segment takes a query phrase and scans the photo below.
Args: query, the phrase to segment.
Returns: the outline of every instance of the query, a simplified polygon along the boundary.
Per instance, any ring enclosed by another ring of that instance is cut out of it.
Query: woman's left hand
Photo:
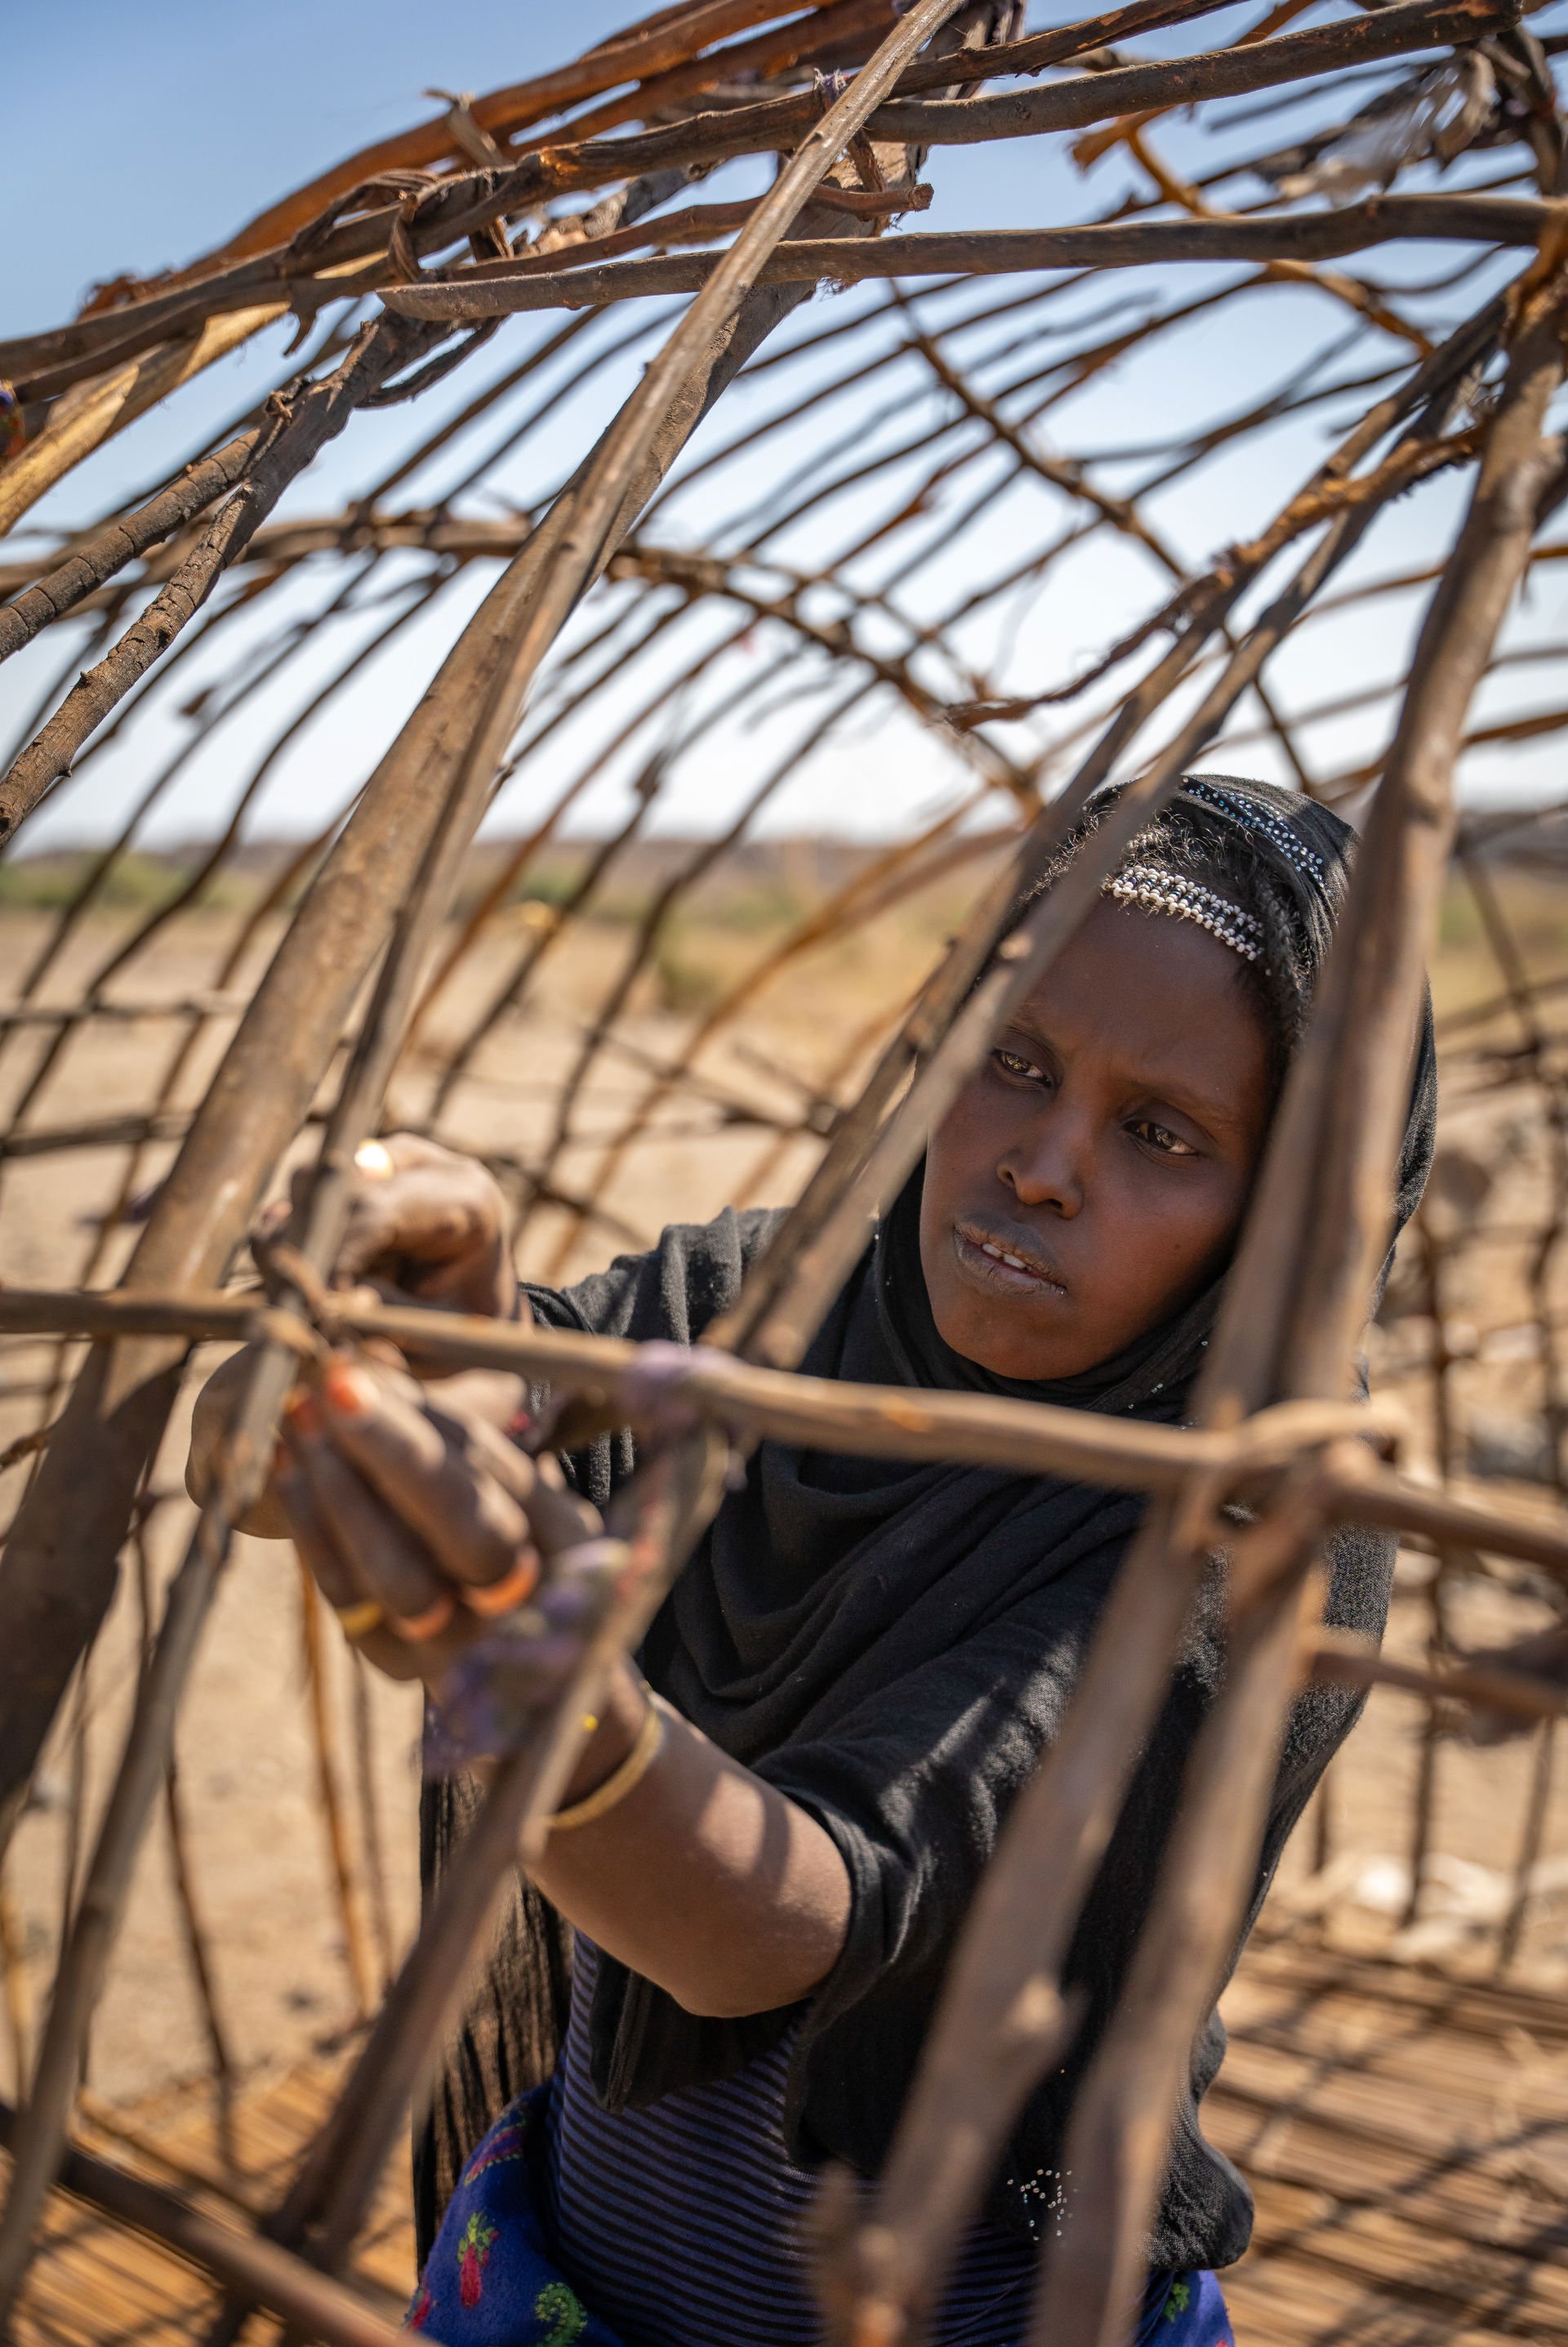
[[[556,1554],[602,1531],[597,1512],[565,1491],[555,1460],[528,1458],[484,1413],[381,1363],[339,1358],[286,1409],[272,1489],[298,1547],[348,1633],[372,1661],[394,1677],[421,1676],[440,1699],[463,1653],[501,1613],[524,1602]],[[546,1897],[602,1948],[663,1987],[691,2011],[718,2015],[755,2013],[798,2001],[827,1973],[844,1942],[850,1901],[848,1871],[833,1840],[814,1818],[666,1709],[656,1755],[626,1792],[572,1831],[553,1830],[530,1870]],[[648,1720],[648,1694],[625,1662],[609,1673],[563,1800],[567,1810],[604,1787],[631,1754]],[[576,1660],[571,1632],[546,1627],[507,1658],[508,1701],[529,1709],[557,1696]]]
[[[554,1554],[600,1532],[598,1512],[565,1490],[554,1459],[532,1460],[502,1430],[495,1401],[481,1378],[453,1379],[439,1392],[380,1362],[337,1357],[314,1386],[300,1388],[286,1407],[271,1486],[299,1551],[355,1645],[393,1678],[421,1677],[435,1689],[458,1656],[497,1616],[526,1603]],[[515,1409],[516,1388],[504,1379],[505,1396]]]

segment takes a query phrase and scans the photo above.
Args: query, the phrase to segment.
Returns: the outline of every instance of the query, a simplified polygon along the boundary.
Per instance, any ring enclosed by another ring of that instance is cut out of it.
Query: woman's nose
[[[1058,1102],[1032,1122],[1031,1131],[1010,1146],[997,1165],[999,1177],[1013,1192],[1022,1206],[1055,1212],[1067,1220],[1076,1216],[1084,1204],[1089,1168],[1090,1137],[1074,1117]]]

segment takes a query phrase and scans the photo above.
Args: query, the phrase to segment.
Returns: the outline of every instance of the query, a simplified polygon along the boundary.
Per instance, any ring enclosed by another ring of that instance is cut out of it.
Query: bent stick
[[[900,2336],[930,2301],[1006,2133],[1027,2092],[1061,2045],[1068,2022],[1057,1980],[1079,1908],[1109,1839],[1133,1764],[1162,1696],[1203,1559],[1192,1546],[1168,1554],[1169,1510],[1153,1512],[1117,1577],[1058,1740],[1013,1810],[955,1954],[934,2027],[893,2146],[876,2216],[859,2234],[840,2237],[829,2279],[840,2337]],[[1490,328],[1490,305],[1368,415],[1257,542],[1227,558],[1233,570],[1250,577],[1395,423],[1463,373]],[[1350,550],[1343,532],[1331,529],[1309,556],[1296,584],[1322,583],[1335,557]]]
[[[1522,322],[1464,527],[1425,619],[1396,735],[1305,1042],[1288,1082],[1199,1403],[1211,1419],[1272,1398],[1343,1393],[1388,1232],[1424,987],[1424,959],[1447,868],[1453,818],[1451,780],[1466,712],[1528,560],[1538,506],[1560,452],[1542,437],[1546,410],[1561,379],[1568,285],[1560,275],[1543,295],[1525,281]],[[1152,2219],[1179,2088],[1194,2038],[1241,1928],[1297,1668],[1295,1594],[1288,1576],[1253,1599],[1231,1583],[1238,1626],[1227,1685],[1197,1738],[1178,1820],[1125,1989],[1086,2078],[1069,2129],[1066,2161],[1081,2157],[1082,2213],[1046,2267],[1033,2338],[1061,2347],[1114,2347],[1132,2317],[1141,2246]]]
[[[1330,260],[1401,240],[1476,242],[1533,249],[1563,212],[1559,202],[1501,197],[1421,195],[1372,197],[1322,213],[1129,224],[1115,222],[1052,229],[957,231],[890,235],[864,247],[838,250],[829,239],[800,239],[781,246],[759,274],[761,282],[844,285],[882,279],[1231,262],[1257,264]],[[560,307],[596,307],[629,298],[696,292],[707,285],[726,255],[697,253],[603,264],[538,277],[441,282],[383,289],[385,306],[410,317],[454,323]]]
[[[515,642],[499,645],[477,707],[459,737],[450,794],[436,815],[437,856],[423,851],[412,868],[423,879],[423,919],[405,924],[384,972],[367,1062],[351,1071],[321,1199],[308,1207],[319,1272],[329,1267],[344,1194],[344,1165],[371,1118],[412,1001],[422,945],[440,917],[537,665],[578,599],[635,519],[712,399],[781,314],[779,296],[750,296],[758,265],[791,224],[901,65],[959,5],[959,0],[922,0],[792,158],[704,296],[694,303],[521,562],[535,592],[522,603]],[[74,1932],[63,1955],[31,2097],[23,2119],[0,2239],[0,2311],[9,2307],[28,2260],[35,2228],[60,2155],[79,2057],[173,1728],[173,1717],[227,1551],[229,1530],[264,1474],[272,1428],[293,1368],[286,1347],[265,1345],[239,1408],[223,1488],[206,1510],[175,1582],[98,1839]],[[394,2127],[424,2047],[399,2036],[394,2005],[385,2044],[374,2033],[356,2078],[374,2076],[371,2103]],[[390,2127],[370,2129],[372,2182],[390,2148]],[[443,1959],[411,1957],[444,1972],[443,2005],[457,1984],[454,1970]],[[241,1053],[246,1021],[213,1085],[216,1093]],[[173,1397],[167,1373],[152,1416],[157,1426]],[[247,1185],[229,1181],[228,1204]]]
[[[465,769],[488,783],[502,759],[525,690],[555,634],[651,494],[650,460],[671,409],[685,399],[687,411],[677,446],[695,424],[718,366],[733,371],[749,353],[736,348],[759,266],[840,155],[900,66],[952,15],[961,0],[921,0],[792,157],[707,291],[684,319],[602,442],[566,508],[538,595],[476,723]],[[579,1738],[583,1701],[573,1701],[514,1758],[492,1788],[473,1829],[451,1866],[410,1958],[373,2029],[311,2166],[320,2188],[290,2196],[285,2230],[299,2239],[324,2214],[321,2252],[328,2262],[340,2262],[351,2244],[414,2086],[434,2022],[446,2011],[459,1985],[474,1935],[491,1906],[516,1831],[569,1770]],[[674,449],[663,454],[657,477],[667,469]],[[593,1664],[598,1675],[610,1666],[606,1654]],[[771,324],[775,305],[764,302],[761,314]]]
[[[60,2186],[71,2196],[158,2241],[208,2275],[245,2291],[253,2301],[331,2347],[405,2347],[413,2335],[379,2315],[351,2290],[268,2240],[215,2219],[174,2190],[129,2173],[72,2145],[66,2151],[60,2171]],[[16,2114],[0,2103],[0,2146],[9,2148],[15,2137]]]

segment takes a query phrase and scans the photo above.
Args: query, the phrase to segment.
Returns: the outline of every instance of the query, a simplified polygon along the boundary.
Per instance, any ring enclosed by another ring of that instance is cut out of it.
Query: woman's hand
[[[551,1598],[571,1598],[571,1574],[550,1591],[551,1559],[601,1531],[596,1512],[562,1489],[553,1461],[529,1460],[482,1417],[439,1403],[407,1373],[342,1358],[286,1409],[274,1490],[290,1531],[344,1628],[372,1660],[395,1676],[421,1676],[440,1700],[463,1650],[544,1582],[539,1626],[506,1650],[504,1705],[528,1709],[556,1696],[579,1659],[581,1629],[574,1618],[555,1616]],[[806,1995],[834,1963],[847,1927],[850,1886],[843,1862],[823,1827],[667,1709],[659,1717],[657,1751],[626,1795],[575,1830],[552,1833],[532,1871],[547,1897],[598,1942],[697,2012],[735,2014],[769,2009]],[[607,1783],[642,1737],[649,1696],[625,1662],[612,1673],[564,1799],[568,1809]]]
[[[435,1691],[460,1654],[496,1618],[527,1603],[555,1553],[595,1536],[602,1528],[596,1511],[567,1491],[554,1460],[533,1460],[519,1450],[473,1396],[435,1398],[406,1371],[341,1357],[328,1366],[318,1385],[298,1389],[286,1408],[270,1492],[282,1522],[351,1639],[372,1662],[396,1678],[422,1677]]]
[[[484,1165],[418,1136],[401,1133],[364,1144],[357,1153],[350,1217],[331,1280],[337,1289],[371,1284],[389,1301],[498,1317],[511,1317],[518,1296],[507,1238],[505,1203],[498,1185]],[[263,1264],[269,1244],[297,1243],[311,1172],[302,1167],[291,1178],[290,1201],[280,1201],[262,1216],[254,1248]]]
[[[507,1701],[548,1700],[571,1674],[582,1635],[568,1617],[573,1575],[550,1589],[552,1560],[603,1530],[596,1512],[567,1491],[554,1459],[527,1457],[506,1432],[524,1396],[520,1379],[477,1370],[425,1386],[402,1363],[340,1356],[286,1407],[270,1484],[244,1529],[294,1542],[350,1637],[390,1676],[423,1679],[439,1699],[466,1648],[542,1584],[540,1629],[507,1650]],[[850,1906],[849,1876],[833,1840],[816,1820],[672,1714],[663,1715],[657,1758],[613,1805],[574,1830],[553,1832],[533,1870],[547,1898],[605,1948],[699,2014],[746,2014],[795,2002],[827,1973],[843,1943]],[[517,1308],[500,1192],[483,1167],[414,1137],[397,1135],[361,1153],[352,1213],[333,1286],[369,1282],[394,1299],[501,1316]],[[611,1674],[563,1801],[568,1809],[607,1783],[640,1740],[648,1717],[647,1688],[624,1661]],[[198,1397],[187,1485],[199,1502],[209,1489],[247,1356],[226,1362]],[[296,1177],[293,1203],[267,1218],[258,1245],[293,1237],[304,1184]]]
[[[527,1300],[520,1296],[509,1251],[504,1195],[485,1166],[412,1134],[395,1134],[359,1151],[349,1221],[330,1284],[338,1290],[368,1284],[386,1301],[502,1317],[528,1318]],[[186,1481],[191,1498],[204,1504],[216,1480],[219,1452],[255,1354],[246,1346],[219,1366],[196,1397]],[[443,1391],[462,1409],[485,1389],[476,1406],[498,1426],[507,1423],[523,1401],[522,1383],[490,1372],[444,1379]],[[290,1200],[278,1202],[262,1215],[253,1244],[258,1261],[265,1266],[270,1245],[298,1243],[310,1173],[303,1168],[291,1178]],[[240,1525],[258,1538],[288,1538],[290,1527],[271,1487]]]

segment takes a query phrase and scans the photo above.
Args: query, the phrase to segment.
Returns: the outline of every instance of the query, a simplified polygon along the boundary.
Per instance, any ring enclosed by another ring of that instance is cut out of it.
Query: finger
[[[219,1366],[198,1392],[193,1407],[190,1444],[185,1476],[187,1491],[199,1506],[204,1506],[215,1491],[222,1470],[228,1439],[235,1410],[253,1375],[257,1348],[242,1347]],[[288,1537],[289,1528],[270,1483],[253,1507],[239,1521],[239,1529],[258,1537],[275,1540]]]
[[[374,1182],[389,1178],[396,1172],[396,1163],[392,1153],[385,1143],[375,1139],[367,1139],[354,1151],[353,1163],[356,1172],[365,1180]]]
[[[372,1261],[360,1252],[391,1219],[399,1228],[394,1245],[421,1263],[450,1260],[497,1237],[503,1219],[500,1194],[491,1175],[482,1164],[418,1135],[397,1133],[363,1143],[355,1153],[353,1199],[358,1227],[349,1231],[349,1260]]]
[[[276,1241],[290,1232],[297,1220],[295,1205],[288,1199],[277,1199],[269,1203],[258,1215],[255,1226],[255,1238],[264,1245]]]
[[[267,1284],[271,1285],[270,1258],[272,1250],[280,1244],[298,1247],[305,1228],[305,1216],[314,1169],[308,1164],[297,1167],[289,1174],[287,1195],[272,1198],[260,1209],[252,1226],[249,1244],[256,1265]]]
[[[535,1544],[546,1559],[603,1532],[602,1517],[590,1502],[565,1488],[556,1460],[549,1453],[536,1459],[524,1452],[490,1422],[463,1419],[463,1431],[470,1448],[525,1510]],[[425,1405],[439,1424],[443,1417],[441,1401],[431,1396]]]
[[[273,1472],[274,1488],[298,1552],[351,1643],[390,1676],[405,1681],[419,1676],[412,1648],[387,1625],[383,1608],[357,1573],[351,1561],[340,1553],[305,1471],[286,1438],[280,1443]]]
[[[254,1233],[261,1249],[280,1241],[297,1245],[303,1233],[306,1212],[314,1174],[314,1165],[309,1163],[294,1167],[288,1176],[287,1194],[271,1200],[264,1206],[257,1219]]]
[[[482,1370],[457,1373],[443,1379],[434,1393],[400,1361],[383,1373],[379,1368],[373,1383],[434,1425],[452,1450],[467,1458],[473,1471],[488,1471],[523,1509],[534,1543],[546,1556],[602,1532],[602,1519],[592,1504],[565,1488],[557,1460],[548,1452],[536,1459],[523,1451],[505,1431],[526,1392],[523,1381],[510,1374]],[[429,1534],[438,1554],[442,1525],[437,1523]],[[322,1393],[331,1412],[331,1392]],[[461,1579],[460,1567],[448,1567]]]
[[[373,1358],[386,1358],[411,1371],[422,1384],[435,1382],[443,1385],[482,1378],[506,1384],[516,1390],[513,1408],[504,1415],[503,1421],[515,1415],[526,1399],[524,1379],[505,1371],[454,1371],[443,1353],[422,1349],[417,1333],[402,1335],[395,1347],[387,1339],[361,1335],[360,1348]],[[395,1280],[374,1272],[347,1290],[345,1310],[381,1305],[404,1313],[448,1308],[467,1313],[474,1300],[467,1292],[446,1297],[399,1285]],[[400,1261],[399,1270],[409,1268]]]
[[[356,1152],[347,1189],[347,1214],[331,1283],[339,1290],[372,1279],[387,1284],[410,1303],[505,1317],[515,1308],[516,1284],[506,1240],[507,1210],[501,1189],[485,1164],[412,1135],[395,1134],[362,1143]],[[307,1222],[307,1203],[316,1173],[309,1165],[296,1170],[290,1182],[290,1203],[270,1208],[258,1227],[253,1248],[260,1262],[280,1240],[299,1245]]]
[[[459,1161],[450,1165],[411,1168],[382,1182],[356,1181],[351,1217],[338,1259],[337,1276],[351,1280],[377,1267],[419,1298],[429,1301],[449,1277],[463,1277],[477,1258],[499,1249],[501,1216],[494,1187],[484,1168]]]
[[[290,1404],[287,1434],[339,1553],[351,1559],[367,1588],[385,1607],[391,1625],[405,1641],[432,1646],[453,1626],[456,1600],[417,1535],[386,1503],[327,1435],[323,1417],[314,1396],[305,1395]]]
[[[333,1267],[333,1285],[341,1289],[372,1278],[401,1286],[410,1255],[420,1253],[420,1232],[403,1184],[395,1178],[372,1182],[356,1175],[351,1194],[348,1218]]]
[[[417,1253],[417,1216],[411,1216],[404,1174],[428,1179],[438,1170],[429,1163],[423,1145],[402,1136],[395,1148],[380,1141],[363,1143],[355,1153],[351,1179],[348,1219],[333,1271],[334,1286],[351,1286],[371,1266],[382,1266],[391,1273],[402,1269],[405,1255],[405,1224]],[[289,1177],[289,1197],[272,1202],[258,1219],[257,1235],[263,1245],[282,1240],[297,1245],[303,1231],[317,1169],[311,1162],[296,1167]],[[443,1151],[439,1156],[454,1168],[464,1169],[468,1163]]]
[[[537,1582],[540,1564],[524,1508],[462,1440],[463,1429],[449,1422],[456,1440],[432,1416],[362,1365],[338,1359],[329,1368],[322,1381],[322,1401],[328,1431],[403,1522],[414,1528],[443,1571],[465,1588],[482,1614],[522,1604]]]
[[[421,1394],[424,1405],[438,1414],[447,1413],[466,1423],[483,1422],[506,1435],[517,1424],[526,1427],[528,1392],[524,1379],[513,1371],[484,1367],[453,1368],[449,1365],[438,1379],[421,1379]]]

